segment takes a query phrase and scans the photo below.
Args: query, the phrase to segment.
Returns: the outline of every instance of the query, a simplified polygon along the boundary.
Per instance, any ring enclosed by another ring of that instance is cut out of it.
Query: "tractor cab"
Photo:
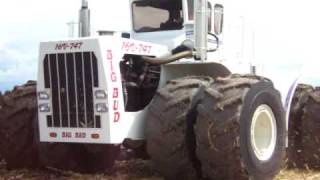
[[[170,49],[173,49],[181,44],[186,39],[193,39],[194,31],[195,14],[194,9],[194,0],[134,0],[130,2],[132,26],[132,32],[131,34],[133,39],[164,45]],[[217,2],[209,1],[208,4],[208,27],[210,33],[213,29],[215,34],[221,34],[223,7],[221,4],[217,4]],[[214,18],[217,21],[214,23]],[[211,8],[214,7],[214,10]],[[215,25],[215,27],[211,26]]]
[[[187,31],[192,31],[193,27],[188,21],[188,10],[187,6],[193,4],[193,2],[189,1],[190,2],[178,0],[171,1],[167,0],[158,1],[152,0],[139,0],[131,2],[132,20],[132,38],[134,39],[161,44],[166,46],[170,49],[177,47],[185,38]]]
[[[122,6],[126,6],[125,11],[118,14],[119,25],[110,28],[104,17],[110,16],[110,12],[104,8],[109,4],[105,1],[96,1],[93,3],[86,4],[86,8],[79,12],[84,14],[79,21],[81,25],[79,28],[81,32],[87,32],[89,28],[91,32],[91,35],[84,34],[84,36],[90,36],[95,34],[101,36],[115,35],[113,34],[119,31],[122,37],[166,46],[170,51],[180,45],[184,40],[188,39],[192,40],[198,38],[194,38],[195,31],[196,15],[197,14],[194,10],[195,4],[195,0],[131,0],[128,2],[122,3]],[[205,22],[208,27],[209,32],[216,35],[220,35],[222,31],[223,19],[223,7],[220,0],[209,0],[206,6],[207,22]],[[216,48],[215,39],[209,36],[208,45],[212,44],[212,48]],[[91,15],[88,15],[88,9],[91,9]],[[198,27],[203,26],[200,23]],[[197,15],[201,15],[200,11]]]
[[[136,33],[143,32],[151,32],[160,31],[179,30],[183,29],[184,17],[182,5],[182,1],[173,1],[175,2],[167,1],[163,1],[157,2],[142,0],[144,1],[134,1],[132,4],[132,12],[133,28]]]

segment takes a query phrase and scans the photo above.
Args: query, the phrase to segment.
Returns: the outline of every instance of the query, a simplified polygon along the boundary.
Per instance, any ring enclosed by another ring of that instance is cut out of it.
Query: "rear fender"
[[[292,104],[292,100],[296,91],[298,84],[303,84],[310,85],[314,87],[320,87],[320,77],[319,72],[316,68],[308,66],[304,66],[299,75],[296,79],[292,84],[289,91],[288,90],[287,98],[285,102],[285,106],[287,111],[287,119],[289,123],[290,115],[290,109]]]
[[[285,109],[286,115],[285,114],[286,119],[286,123],[287,133],[288,135],[289,128],[291,108],[293,104],[293,98],[297,89],[298,84],[303,84],[310,85],[314,87],[319,87],[320,85],[320,78],[318,70],[316,68],[309,66],[297,66],[290,70],[290,72],[280,71],[281,75],[279,74],[278,78],[271,78],[275,85],[275,88],[279,90],[281,94],[282,98],[283,105]]]
[[[193,62],[185,63],[179,63],[163,65],[161,68],[161,77],[159,85],[159,88],[163,87],[166,83],[167,81],[178,78],[188,76],[209,76],[214,78],[219,77],[224,77],[230,75],[231,73],[229,69],[223,65],[219,63],[211,62],[204,62],[206,63],[194,61]]]

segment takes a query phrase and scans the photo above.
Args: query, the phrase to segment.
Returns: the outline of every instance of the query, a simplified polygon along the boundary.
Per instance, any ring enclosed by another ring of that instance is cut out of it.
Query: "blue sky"
[[[80,6],[81,0],[0,0],[1,7],[0,16],[0,91],[9,90],[15,85],[22,84],[30,79],[36,79],[37,72],[38,52],[39,42],[43,41],[65,39],[68,34],[68,28],[67,23],[73,21],[77,21],[77,16]],[[302,6],[301,1],[279,0],[262,1],[248,0],[225,0],[237,6],[243,5],[242,10],[249,18],[244,20],[252,23],[256,31],[255,58],[264,63],[280,64],[284,67],[289,63],[297,64],[302,63],[316,67],[320,67],[319,41],[320,43],[320,24],[317,19],[320,15],[318,1],[307,1]],[[114,1],[104,0],[89,0],[89,6],[92,10],[92,23],[94,27],[98,27],[104,29],[120,30],[129,27],[125,22],[129,22],[128,0],[118,0]],[[233,37],[228,38],[234,41]],[[233,14],[228,11],[228,15]]]
[[[78,19],[78,11],[82,0],[4,0],[0,0],[1,7],[0,16],[0,91],[9,90],[15,85],[22,84],[31,79],[35,80],[37,73],[38,52],[39,42],[53,40],[60,40],[68,37],[68,28],[67,23],[72,21],[76,22]],[[118,27],[124,27],[121,22],[127,21],[122,19],[128,15],[118,10],[120,6],[122,10],[129,7],[126,0],[109,1],[107,0],[89,0],[89,6],[91,9],[95,9],[91,16],[98,16],[104,19],[101,21],[108,29],[115,29],[111,26],[115,26],[114,17],[104,13],[111,13],[118,17],[116,25]],[[95,1],[95,3],[90,3],[91,1]],[[112,6],[110,6],[110,2],[112,2]]]
[[[77,11],[80,3],[78,0],[68,0],[68,4],[61,0],[30,0],[26,1],[16,0],[0,0],[1,5],[0,18],[0,91],[9,90],[15,85],[22,84],[31,79],[35,80],[37,72],[37,62],[39,42],[54,39],[64,38],[68,35],[66,23],[70,21],[75,20]]]

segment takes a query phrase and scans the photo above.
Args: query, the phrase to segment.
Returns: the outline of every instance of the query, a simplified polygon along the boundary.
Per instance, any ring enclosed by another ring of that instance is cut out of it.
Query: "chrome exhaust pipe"
[[[208,25],[208,12],[209,14],[208,7],[208,1],[206,0],[194,0],[194,11],[195,23],[194,30],[195,34],[194,38],[194,46],[196,51],[195,54],[195,58],[199,60],[204,61],[207,59],[207,49],[208,49],[207,45]]]
[[[85,37],[90,36],[90,9],[88,7],[88,2],[86,0],[82,0],[82,4],[81,8],[79,12],[79,37]]]

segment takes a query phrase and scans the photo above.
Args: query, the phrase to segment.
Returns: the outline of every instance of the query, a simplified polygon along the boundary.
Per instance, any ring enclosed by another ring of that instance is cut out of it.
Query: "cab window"
[[[132,4],[133,20],[133,24],[135,32],[150,32],[168,30],[178,30],[183,28],[183,18],[182,5],[181,0],[171,0],[157,1],[143,0],[141,1],[137,1]]]
[[[194,0],[190,0],[186,1],[188,2],[188,18],[190,21],[194,20]]]
[[[188,3],[188,19],[189,21],[193,21],[194,19],[194,0],[189,0],[187,1]],[[208,9],[210,13],[208,13],[208,27],[210,33],[212,25],[212,23],[211,25],[212,17],[212,6],[210,2],[208,2]]]

